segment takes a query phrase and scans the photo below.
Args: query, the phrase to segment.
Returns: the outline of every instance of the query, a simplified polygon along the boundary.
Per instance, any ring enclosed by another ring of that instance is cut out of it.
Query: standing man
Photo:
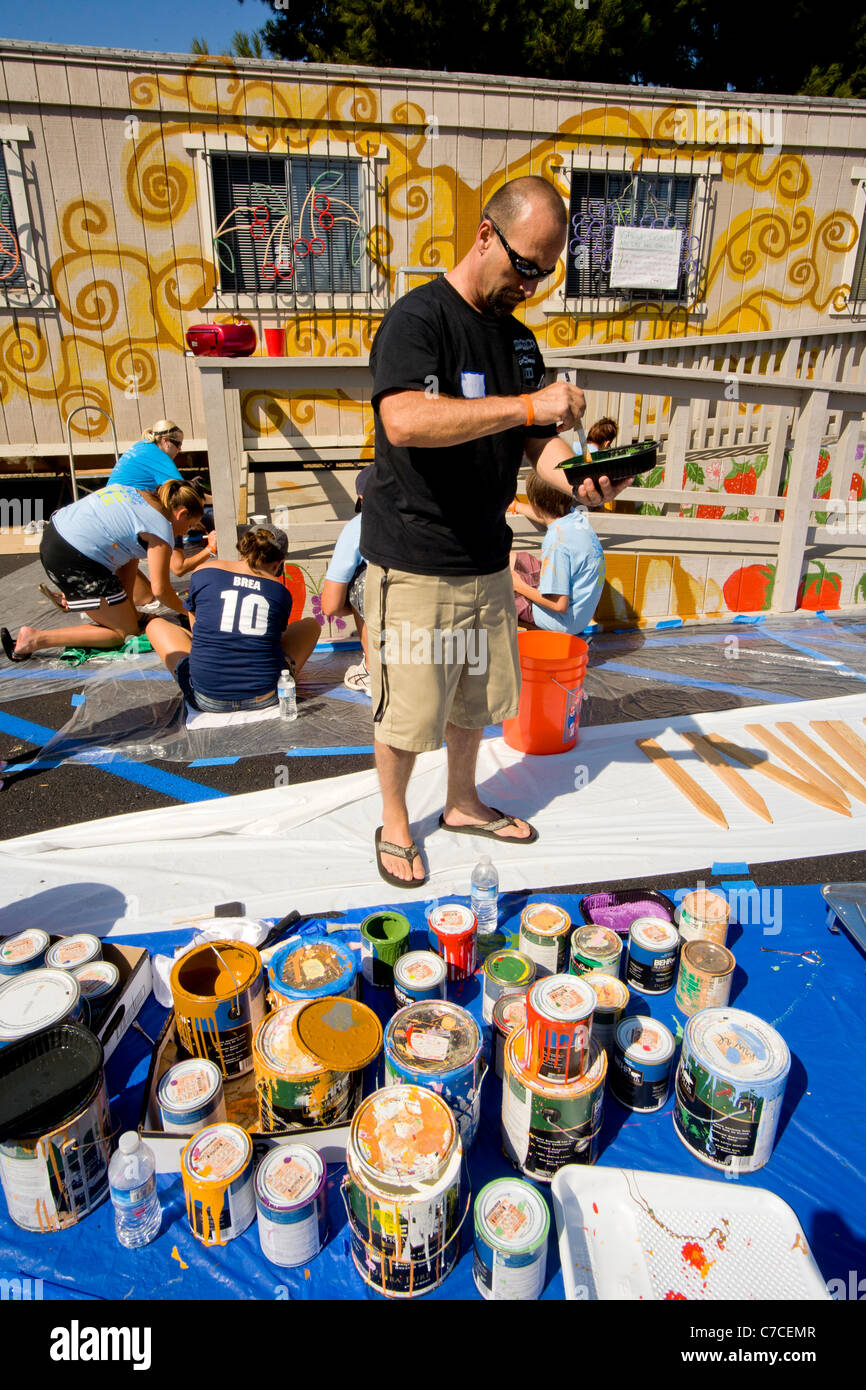
[[[538,838],[532,825],[483,804],[476,790],[475,769],[483,728],[517,715],[520,684],[515,603],[509,565],[512,534],[505,520],[524,452],[547,482],[567,493],[571,487],[556,465],[575,456],[558,434],[578,424],[586,407],[582,391],[566,382],[543,387],[544,365],[532,332],[511,315],[554,269],[567,241],[567,214],[561,195],[545,179],[525,176],[504,185],[488,201],[472,247],[455,269],[401,298],[386,315],[376,335],[370,359],[376,420],[375,467],[365,490],[360,549],[368,563],[366,595],[376,765],[383,797],[383,824],[376,833],[377,864],[383,880],[397,887],[419,887],[427,877],[409,826],[406,791],[417,753],[447,745],[448,781],[441,829],[528,844]],[[602,480],[597,491],[588,479],[576,492],[585,505],[599,505],[620,491]]]

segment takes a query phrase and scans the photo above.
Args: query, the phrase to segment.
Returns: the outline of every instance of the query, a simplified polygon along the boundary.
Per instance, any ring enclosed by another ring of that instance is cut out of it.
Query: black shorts
[[[85,555],[63,539],[49,520],[43,531],[40,546],[40,559],[47,574],[63,593],[70,611],[82,611],[97,608],[102,600],[113,605],[127,600],[126,592],[116,574],[100,563]]]

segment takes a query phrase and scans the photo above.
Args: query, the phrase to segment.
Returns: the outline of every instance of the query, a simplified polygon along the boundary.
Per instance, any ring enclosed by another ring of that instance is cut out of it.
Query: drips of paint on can
[[[467,906],[460,904],[445,904],[434,907],[428,915],[428,938],[432,947],[445,960],[448,982],[454,982],[471,978],[475,971],[477,962],[477,922],[474,912]]]
[[[163,1128],[166,1133],[192,1135],[204,1127],[226,1121],[226,1114],[222,1075],[215,1063],[199,1058],[177,1062],[162,1077],[157,1086],[157,1102]]]
[[[215,1062],[226,1079],[244,1075],[253,1070],[252,1046],[254,1035],[265,1014],[265,988],[261,957],[256,949],[242,942],[218,941],[198,946],[175,962],[170,975],[170,985],[180,1043],[187,1054]]]
[[[351,1073],[330,1068],[321,1058],[313,1055],[299,1043],[293,1024],[300,1013],[311,1006],[303,1001],[293,1001],[267,1017],[260,1026],[254,1039],[253,1052],[260,1127],[264,1133],[283,1132],[298,1128],[336,1125],[347,1116],[353,1099],[354,1087]]]
[[[607,1070],[607,1056],[594,1040],[590,1041],[589,1065],[581,1077],[567,1082],[542,1081],[527,1070],[528,1043],[525,1029],[521,1028],[510,1034],[505,1046],[505,1071],[502,1100],[502,1137],[505,1156],[528,1177],[549,1183],[559,1168],[570,1163],[591,1164],[597,1159],[599,1134],[602,1120],[604,1083]]]
[[[580,1077],[587,1067],[596,996],[588,984],[579,977],[566,974],[543,977],[531,985],[526,994],[526,1065],[529,1072],[542,1080],[568,1082]]]
[[[631,925],[629,932],[629,947],[626,965],[626,982],[630,988],[642,994],[664,994],[673,986],[676,972],[679,938],[675,925],[662,919],[650,918],[640,918]]]
[[[314,1259],[324,1245],[327,1231],[326,1165],[318,1153],[306,1145],[289,1144],[272,1149],[260,1163],[255,1175],[255,1191],[259,1239],[263,1253],[271,1263],[284,1267],[300,1266]]]
[[[181,1172],[188,1218],[192,1232],[205,1245],[221,1245],[241,1235],[254,1219],[256,1211],[253,1177],[253,1153],[252,1142],[247,1132],[235,1123],[220,1123],[206,1126],[191,1137],[181,1154]]]
[[[667,1101],[675,1051],[675,1040],[670,1030],[649,1016],[633,1016],[621,1020],[616,1028],[611,1067],[610,1089],[615,1099],[632,1111],[647,1112],[661,1109]]]
[[[571,919],[564,909],[549,903],[529,903],[522,912],[519,939],[519,950],[535,962],[537,976],[559,974],[567,969],[568,957],[568,938],[571,927]]]
[[[517,1178],[507,1177],[489,1183],[479,1192],[474,1205],[474,1248],[473,1277],[479,1293],[487,1300],[532,1301],[539,1299],[544,1289],[550,1217],[546,1201],[529,1183]]]
[[[504,995],[524,993],[533,982],[536,974],[535,962],[522,952],[510,949],[496,950],[488,956],[482,968],[482,1018],[485,1023],[492,1023],[494,1006],[497,1000]]]
[[[675,998],[677,1007],[690,1017],[706,1007],[725,1007],[729,1001],[734,970],[736,962],[732,953],[725,947],[708,940],[698,939],[684,942],[681,951]]]
[[[468,1150],[476,1136],[480,1119],[481,1089],[487,1066],[482,1055],[482,1039],[480,1027],[466,1009],[445,1001],[422,1001],[398,1011],[387,1026],[384,1042],[386,1084],[412,1084],[433,1090],[447,1102],[457,1118],[464,1150]]]

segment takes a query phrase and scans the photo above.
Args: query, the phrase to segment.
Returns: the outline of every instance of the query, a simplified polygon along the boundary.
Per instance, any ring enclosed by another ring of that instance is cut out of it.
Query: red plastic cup
[[[280,357],[285,356],[285,328],[264,328],[264,334],[267,356]]]

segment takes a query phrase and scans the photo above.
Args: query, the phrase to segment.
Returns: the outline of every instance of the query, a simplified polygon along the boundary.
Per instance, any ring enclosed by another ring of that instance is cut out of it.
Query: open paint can
[[[401,914],[393,912],[378,912],[366,917],[361,925],[361,943],[362,971],[365,980],[374,987],[392,989],[394,984],[394,967],[397,961],[408,949],[410,929],[408,920]]]
[[[595,925],[579,927],[572,933],[571,942],[570,974],[581,975],[597,971],[604,972],[613,976],[618,976],[620,959],[623,947],[622,938],[612,929]]]
[[[162,1077],[157,1088],[157,1102],[163,1129],[167,1133],[191,1135],[206,1126],[226,1121],[222,1074],[215,1064],[207,1060],[196,1058],[175,1063]]]
[[[522,911],[519,938],[519,950],[535,962],[537,975],[561,974],[568,967],[568,940],[572,921],[564,909],[549,903],[530,903]]]
[[[528,1044],[525,1028],[511,1033],[505,1045],[505,1073],[502,1098],[502,1137],[505,1156],[529,1178],[550,1183],[558,1170],[567,1164],[592,1164],[596,1161],[602,1117],[604,1084],[607,1069],[607,1055],[594,1041],[590,1041],[589,1065],[583,1075],[571,1081],[559,1082],[541,1080],[530,1072],[527,1064]]]
[[[22,974],[41,966],[50,940],[47,933],[38,929],[30,929],[0,940],[0,980]]]
[[[690,1017],[706,1007],[725,1007],[729,1001],[734,970],[736,962],[732,953],[725,947],[704,939],[685,941],[681,949],[675,999],[677,1007]]]
[[[483,1059],[481,1030],[472,1015],[458,1005],[444,1001],[423,1001],[398,1011],[387,1026],[384,1043],[386,1083],[410,1083],[433,1090],[447,1101],[457,1118],[464,1150],[468,1150],[476,1136],[480,1118],[481,1086],[487,1069]]]
[[[274,1010],[296,1000],[310,1002],[316,999],[342,996],[357,997],[357,982],[358,968],[355,953],[348,947],[336,941],[318,940],[302,940],[287,943],[275,953],[268,967],[270,1002]]]
[[[502,1079],[504,1075],[504,1055],[506,1041],[510,1034],[518,1028],[524,1028],[526,1020],[526,994],[522,993],[518,995],[501,996],[494,1006],[492,1020],[494,1039],[494,1058],[496,1075]]]
[[[87,933],[81,933],[60,939],[48,948],[45,955],[45,963],[47,967],[70,970],[75,967],[100,959],[102,955],[101,941],[94,935]]]
[[[546,1201],[530,1184],[516,1177],[506,1177],[489,1182],[479,1193],[474,1204],[474,1250],[473,1277],[479,1293],[487,1300],[532,1301],[539,1299],[544,1287],[550,1219]]]
[[[315,1150],[300,1144],[286,1144],[271,1150],[260,1163],[255,1175],[255,1191],[259,1239],[263,1253],[271,1263],[285,1268],[303,1265],[315,1258],[324,1244],[327,1230],[326,1164]]]
[[[448,981],[455,982],[471,978],[475,971],[477,962],[477,920],[473,911],[465,905],[450,903],[434,907],[428,915],[428,937],[431,945],[446,963]]]
[[[207,1246],[222,1245],[242,1234],[254,1219],[256,1210],[253,1180],[253,1147],[249,1134],[235,1123],[211,1124],[193,1135],[181,1154],[181,1172],[188,1219],[193,1234]]]
[[[578,977],[569,974],[548,976],[535,982],[526,994],[526,1058],[528,1071],[543,1080],[568,1082],[580,1077],[588,1065],[593,1013],[597,999],[590,986]]]
[[[9,980],[0,987],[0,1047],[23,1038],[44,1028],[67,1021],[79,1022],[85,1017],[80,986],[74,976],[66,970],[41,967]]]
[[[170,985],[180,1043],[187,1054],[215,1062],[226,1079],[241,1076],[253,1070],[252,1046],[253,1037],[265,1013],[265,991],[261,957],[255,948],[242,942],[218,941],[198,946],[175,962],[170,975]]]
[[[725,947],[730,916],[730,905],[724,896],[705,889],[699,889],[686,895],[679,907],[677,917],[681,941],[698,940],[708,940]]]
[[[613,1096],[625,1107],[634,1111],[654,1111],[662,1108],[668,1097],[675,1050],[675,1040],[669,1029],[649,1016],[638,1015],[622,1019],[616,1029],[612,1060],[610,1087]]]
[[[482,1018],[485,1023],[492,1023],[494,1005],[499,998],[509,994],[524,993],[533,982],[536,974],[535,962],[521,952],[510,949],[495,950],[486,959],[482,968],[483,995],[482,1000]]]
[[[349,1113],[354,1090],[351,1073],[331,1068],[299,1044],[293,1025],[299,1014],[311,1006],[301,1001],[294,1001],[268,1016],[260,1026],[254,1041],[253,1053],[261,1130],[266,1133],[275,1133],[304,1127],[329,1126],[340,1123]]]
[[[631,989],[643,994],[652,995],[665,993],[674,985],[679,945],[679,938],[675,925],[662,919],[652,918],[641,918],[632,923],[629,933],[629,948],[626,966],[626,982]]]
[[[409,951],[400,957],[394,965],[394,995],[398,1006],[403,1007],[416,1002],[434,999],[446,999],[446,965],[440,956],[429,950]]]

